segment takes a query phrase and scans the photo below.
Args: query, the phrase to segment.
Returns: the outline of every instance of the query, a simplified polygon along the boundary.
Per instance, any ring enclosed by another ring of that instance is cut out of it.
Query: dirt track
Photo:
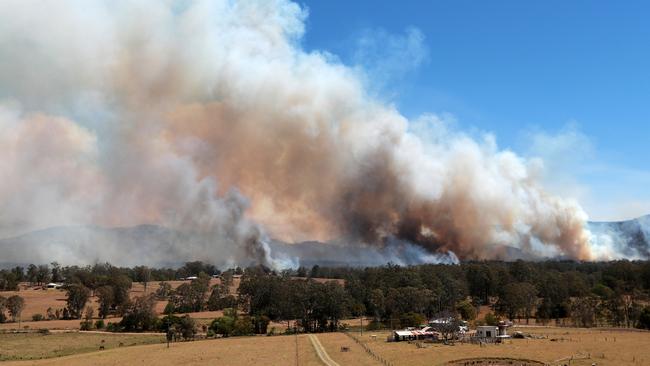
[[[338,366],[340,365],[333,360],[332,360],[319,341],[317,336],[313,334],[309,334],[309,338],[318,356],[323,363],[327,366]]]

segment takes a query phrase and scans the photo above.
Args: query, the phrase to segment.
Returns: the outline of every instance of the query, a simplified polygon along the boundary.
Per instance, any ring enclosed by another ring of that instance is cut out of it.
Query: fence
[[[394,366],[394,364],[380,356],[374,352],[362,341],[355,336],[351,334],[348,332],[344,332],[344,333],[358,344],[372,357],[383,365],[388,366]]]

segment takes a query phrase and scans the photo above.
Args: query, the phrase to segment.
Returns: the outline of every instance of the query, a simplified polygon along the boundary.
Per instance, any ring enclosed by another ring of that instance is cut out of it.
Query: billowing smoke
[[[300,46],[307,11],[288,1],[235,1],[41,2],[20,0],[0,2],[0,237],[55,225],[131,226],[149,222],[187,232],[199,233],[206,241],[196,245],[195,256],[228,258],[234,262],[253,260],[276,266],[296,263],[272,256],[269,238],[292,242],[307,240],[340,241],[362,248],[371,247],[388,258],[422,256],[414,262],[439,260],[440,255],[463,258],[502,258],[509,249],[542,255],[591,259],[585,214],[576,202],[549,195],[538,182],[539,163],[499,149],[490,135],[478,140],[446,129],[440,117],[426,116],[414,121],[407,120],[394,107],[371,97],[354,69],[344,66],[326,54],[304,51]],[[119,262],[128,252],[101,259]]]

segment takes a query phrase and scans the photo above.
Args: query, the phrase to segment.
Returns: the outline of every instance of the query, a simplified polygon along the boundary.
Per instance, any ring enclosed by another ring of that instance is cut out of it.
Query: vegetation
[[[135,345],[161,343],[164,338],[160,335],[134,335],[112,334],[74,333],[51,333],[47,334],[34,332],[35,333],[0,333],[0,342],[2,349],[0,356],[0,361],[17,360],[34,360],[97,351],[101,345],[106,349],[118,348],[122,345],[128,346]],[[63,359],[61,365],[69,364]]]
[[[147,331],[158,330],[160,326],[158,317],[154,309],[155,305],[155,295],[146,295],[141,297],[136,298],[133,302],[129,302],[125,309],[123,317],[119,325],[124,331]]]
[[[7,298],[5,306],[6,306],[13,321],[15,322],[19,319],[22,312],[25,306],[25,302],[23,298],[17,295],[14,295],[8,298]]]
[[[482,262],[465,262],[458,265],[425,265],[405,267],[390,264],[382,267],[364,268],[329,268],[317,266],[279,272],[261,266],[244,269],[238,268],[221,271],[211,265],[200,262],[189,262],[177,269],[121,268],[106,264],[89,266],[31,265],[25,269],[18,267],[0,272],[0,286],[13,288],[18,281],[28,281],[36,285],[56,279],[64,282],[68,297],[62,317],[80,319],[89,296],[96,295],[99,303],[97,314],[102,319],[112,314],[128,316],[122,328],[139,330],[159,328],[152,319],[147,320],[147,306],[157,300],[170,300],[165,313],[182,313],[233,308],[238,311],[242,329],[250,330],[250,323],[255,334],[264,332],[269,321],[285,322],[294,331],[317,332],[337,330],[341,319],[351,316],[370,316],[373,326],[399,327],[414,323],[414,313],[426,320],[447,312],[465,320],[475,320],[479,305],[491,306],[493,316],[479,321],[492,323],[499,318],[534,320],[544,324],[554,320],[585,327],[598,326],[615,326],[647,328],[650,298],[650,261],[577,262],[573,261],[513,262],[486,261]],[[160,287],[145,298],[130,301],[129,291],[133,282],[148,283],[152,281],[163,281]],[[164,281],[188,276],[198,277],[174,290]],[[5,321],[11,314],[6,299],[0,298],[0,321]],[[242,274],[237,293],[232,292],[233,277]],[[210,276],[221,273],[221,283],[210,287]],[[234,320],[224,319],[221,330],[234,329]],[[49,309],[45,317],[51,319],[60,317],[56,310]],[[314,278],[329,278],[333,281],[314,280]]]

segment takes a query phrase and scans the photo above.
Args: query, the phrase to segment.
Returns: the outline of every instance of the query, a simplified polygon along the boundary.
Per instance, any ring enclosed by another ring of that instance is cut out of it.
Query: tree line
[[[159,269],[144,267],[125,268],[102,264],[87,267],[50,265],[28,266],[26,271],[18,267],[0,272],[0,284],[27,281],[36,285],[56,280],[66,283],[67,305],[60,314],[47,314],[56,317],[81,319],[88,299],[95,294],[99,303],[98,316],[103,319],[112,314],[123,316],[123,324],[113,326],[128,330],[168,329],[189,322],[172,314],[209,310],[229,310],[222,318],[214,321],[207,330],[223,334],[266,333],[269,321],[286,322],[288,331],[319,332],[339,329],[341,318],[362,316],[371,318],[370,327],[400,327],[417,325],[435,317],[452,317],[492,324],[496,319],[534,319],[539,323],[554,322],[583,327],[599,326],[650,327],[650,261],[583,262],[569,261],[526,262],[476,261],[453,265],[385,266],[362,268],[326,267],[298,268],[294,270],[276,271],[262,266],[229,269],[222,272],[214,266],[200,262],[189,262],[177,269]],[[134,300],[128,297],[133,282],[147,283],[161,281],[156,292]],[[167,318],[160,322],[150,306],[161,300],[168,302],[165,312]],[[197,277],[173,290],[165,281],[189,276]],[[479,306],[489,306],[492,312],[488,317],[476,319]],[[232,276],[242,274],[238,292],[231,291]],[[220,274],[221,284],[210,286],[210,277]],[[338,281],[313,280],[326,278]]]

